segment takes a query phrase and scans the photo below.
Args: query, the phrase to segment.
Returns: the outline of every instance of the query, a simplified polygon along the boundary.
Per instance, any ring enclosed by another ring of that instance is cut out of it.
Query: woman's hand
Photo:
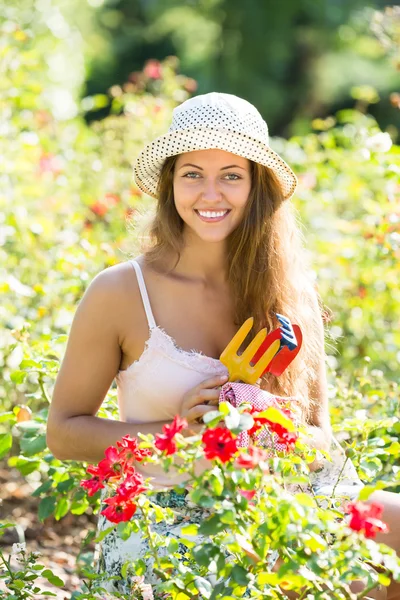
[[[181,407],[180,416],[186,419],[189,424],[202,423],[205,414],[215,409],[218,404],[221,386],[228,381],[228,376],[221,376],[219,375],[202,382],[187,392],[183,398]]]

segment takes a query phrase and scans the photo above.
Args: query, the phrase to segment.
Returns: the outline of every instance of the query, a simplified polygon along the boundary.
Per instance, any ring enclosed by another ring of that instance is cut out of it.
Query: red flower
[[[285,427],[278,423],[271,421],[265,417],[257,416],[261,414],[252,407],[251,406],[250,413],[254,419],[254,424],[248,432],[250,436],[258,433],[265,425],[273,436],[274,445],[278,443],[284,445],[287,452],[292,449],[295,443],[298,438],[298,434],[294,432],[290,432]],[[279,411],[292,420],[293,416],[290,410],[286,408],[279,408]]]
[[[249,501],[252,500],[256,493],[256,490],[249,490],[239,489],[239,493]]]
[[[136,511],[137,506],[132,500],[124,498],[125,497],[121,495],[117,494],[111,498],[107,498],[103,501],[109,506],[101,511],[101,514],[105,516],[110,522],[114,523],[118,523],[122,521],[129,521]]]
[[[109,192],[105,194],[104,198],[107,205],[112,206],[116,205],[116,204],[120,203],[121,199],[119,195],[117,194],[111,193]]]
[[[346,511],[352,515],[348,526],[355,531],[362,532],[368,538],[374,538],[378,532],[386,533],[389,531],[388,527],[380,518],[383,512],[383,505],[378,503],[367,504],[359,501],[347,503]]]
[[[90,210],[91,209],[93,213],[100,217],[102,217],[108,212],[109,208],[104,202],[98,201],[90,205]]]
[[[143,492],[147,490],[147,488],[144,483],[143,476],[139,473],[135,472],[128,475],[127,479],[120,484],[117,489],[117,493],[120,497],[125,499],[126,501],[131,500]]]
[[[150,449],[145,449],[139,448],[138,438],[133,438],[126,434],[121,440],[117,441],[117,446],[119,449],[119,456],[124,463],[130,462],[134,460],[140,462],[151,455],[152,453]]]
[[[116,495],[110,498],[105,499],[104,503],[108,505],[101,513],[110,521],[114,523],[117,523],[121,521],[128,521],[136,511],[137,506],[133,499],[148,489],[147,488],[144,483],[143,477],[140,473],[132,472],[128,476],[118,487],[116,491]]]
[[[268,423],[269,428],[275,434],[274,439],[274,443],[278,443],[285,446],[286,451],[290,451],[294,446],[298,438],[298,434],[294,432],[289,432],[287,429],[280,425],[275,423]],[[271,425],[275,425],[272,429]]]
[[[224,463],[228,462],[237,451],[238,449],[237,440],[227,428],[217,427],[216,428],[207,430],[202,436],[202,440],[204,444],[205,457],[210,460],[218,458]]]
[[[89,496],[93,496],[97,491],[105,487],[103,484],[105,480],[104,473],[98,466],[92,465],[88,465],[87,472],[93,476],[92,478],[87,480],[83,480],[80,482],[80,486],[87,490]]]
[[[39,169],[41,173],[49,172],[53,174],[53,175],[57,175],[62,172],[62,165],[61,161],[59,157],[47,152],[43,152],[39,160]]]
[[[153,59],[149,59],[146,63],[144,68],[143,71],[146,76],[151,79],[161,79],[162,77],[162,72],[161,63],[157,60]]]
[[[236,460],[236,463],[239,468],[252,469],[258,466],[260,462],[266,461],[268,458],[268,453],[261,448],[255,446],[251,446],[247,448],[247,452],[242,452]]]
[[[107,457],[101,460],[98,465],[99,469],[104,473],[105,478],[109,479],[112,478],[120,478],[124,470],[127,465],[125,460],[118,452],[117,448],[110,446],[105,451],[105,456]]]
[[[248,430],[248,434],[251,436],[258,432],[268,421],[268,419],[261,417],[257,416],[261,413],[253,406],[251,406],[250,411],[249,411],[252,417],[253,417],[254,423],[252,427]]]
[[[174,439],[175,435],[180,432],[188,425],[186,419],[182,418],[178,415],[175,415],[173,422],[169,425],[163,425],[162,429],[164,433],[162,434],[156,434],[156,438],[155,445],[159,450],[166,452],[166,455],[170,455],[175,453],[177,449],[176,443]]]

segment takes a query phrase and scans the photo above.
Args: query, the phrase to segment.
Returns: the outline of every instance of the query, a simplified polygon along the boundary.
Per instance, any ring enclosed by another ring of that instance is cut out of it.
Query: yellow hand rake
[[[221,354],[220,361],[228,368],[230,381],[242,381],[246,383],[255,384],[262,375],[273,358],[280,348],[280,340],[276,339],[267,349],[261,357],[254,365],[250,365],[252,360],[267,336],[267,328],[261,330],[243,352],[240,356],[237,352],[250,331],[253,325],[254,320],[251,316],[243,324]]]

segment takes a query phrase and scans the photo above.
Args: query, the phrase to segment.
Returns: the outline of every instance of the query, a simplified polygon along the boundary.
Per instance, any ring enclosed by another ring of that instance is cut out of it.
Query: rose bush
[[[346,498],[335,494],[330,497],[316,496],[309,481],[307,462],[313,453],[300,443],[298,432],[289,431],[281,424],[284,419],[290,425],[290,412],[272,408],[261,416],[245,406],[237,409],[222,401],[219,408],[206,416],[208,427],[200,434],[189,436],[179,434],[188,424],[178,416],[161,434],[141,436],[142,441],[126,436],[117,445],[106,450],[106,459],[87,468],[91,478],[80,482],[90,495],[108,485],[108,494],[103,500],[102,514],[114,525],[102,532],[97,539],[103,540],[115,526],[124,539],[137,532],[149,540],[149,552],[137,560],[128,560],[122,568],[123,576],[131,582],[129,598],[179,599],[206,598],[211,600],[249,597],[282,598],[285,591],[297,591],[301,597],[311,593],[313,598],[350,598],[349,586],[353,580],[365,578],[367,590],[379,583],[388,584],[390,575],[400,580],[400,561],[388,546],[371,541],[378,532],[385,532],[388,526],[380,520],[383,506],[358,502],[346,503]],[[152,502],[152,487],[135,468],[135,461],[162,464],[167,472],[173,469],[188,475],[185,483],[174,488],[177,493],[184,493],[185,487],[189,490],[188,498],[197,506],[209,509],[212,514],[199,525],[191,523],[183,527],[179,538],[152,532],[152,524],[161,521],[171,524],[174,520],[173,511]],[[285,453],[256,446],[257,439],[253,434],[249,448],[242,448],[237,445],[238,434],[244,430],[257,432],[261,426],[277,440],[290,435],[292,440]],[[92,598],[104,597],[103,582],[107,580],[107,573],[100,573],[97,579],[93,576],[90,581]],[[144,565],[146,559],[152,560],[160,582],[155,585],[146,584]],[[210,460],[210,467],[198,476],[195,471],[195,463],[204,456]],[[283,564],[277,571],[272,572],[267,558],[278,552]],[[370,563],[383,565],[380,573],[370,570]],[[185,548],[184,556],[177,548],[183,544]],[[85,594],[76,598],[89,598]]]

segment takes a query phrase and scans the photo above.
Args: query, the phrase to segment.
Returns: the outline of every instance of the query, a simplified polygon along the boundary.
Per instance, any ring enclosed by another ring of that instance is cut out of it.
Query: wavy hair
[[[260,383],[261,388],[278,395],[299,398],[304,418],[309,418],[311,406],[317,402],[310,392],[317,375],[317,365],[324,355],[323,310],[321,299],[313,282],[310,254],[306,249],[299,216],[291,201],[284,201],[279,181],[272,170],[251,160],[251,189],[242,221],[227,239],[228,279],[234,303],[235,325],[240,326],[250,316],[254,316],[254,324],[245,344],[262,328],[266,327],[269,332],[281,325],[274,313],[284,314],[291,322],[299,325],[303,334],[303,344],[298,355],[279,378],[269,373],[265,374]],[[173,179],[177,155],[165,159],[159,181],[155,212],[149,225],[149,233],[146,243],[140,244],[147,264],[158,263],[168,253],[176,254],[178,263],[184,242],[183,235],[184,223],[175,208],[173,193]]]

